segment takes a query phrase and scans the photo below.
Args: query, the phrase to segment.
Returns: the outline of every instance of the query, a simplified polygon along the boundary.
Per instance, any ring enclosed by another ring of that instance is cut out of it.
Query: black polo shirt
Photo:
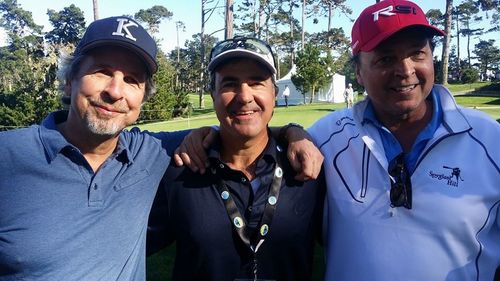
[[[270,139],[265,149],[256,162],[256,174],[260,185],[254,194],[249,180],[242,172],[233,170],[220,161],[217,145],[209,151],[210,167],[204,175],[192,172],[189,168],[177,167],[172,163],[169,167],[161,183],[150,217],[148,232],[148,252],[153,253],[176,240],[176,256],[172,280],[195,280],[232,281],[236,278],[253,278],[252,268],[253,253],[240,239],[234,230],[221,197],[216,187],[220,176],[227,186],[240,212],[251,227],[256,227],[262,216],[270,186],[273,180],[277,156],[281,158],[281,163],[284,174],[281,188],[273,219],[266,239],[256,253],[259,279],[280,280],[311,280],[314,243],[318,240],[321,224],[325,185],[323,179],[314,181],[300,182],[293,179],[295,175],[286,157],[286,150],[281,152],[274,139]],[[209,169],[214,169],[216,173],[211,173]]]

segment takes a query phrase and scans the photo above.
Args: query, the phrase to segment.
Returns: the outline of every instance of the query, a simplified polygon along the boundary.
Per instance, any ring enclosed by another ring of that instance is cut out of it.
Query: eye
[[[234,81],[226,81],[228,82],[224,82],[221,84],[221,88],[226,89],[231,89],[237,87],[237,83]]]
[[[137,78],[136,78],[132,76],[125,76],[124,79],[125,82],[129,84],[138,85],[140,84]]]
[[[425,51],[421,50],[418,50],[414,52],[413,51],[412,58],[416,60],[421,60],[426,58],[427,54]]]
[[[376,64],[379,65],[388,65],[392,63],[393,61],[394,63],[395,58],[392,56],[383,56],[381,57],[376,60]]]
[[[253,81],[248,84],[252,87],[258,87],[265,86],[264,81]]]
[[[94,70],[94,74],[98,74],[107,76],[111,76],[112,74],[113,73],[109,70],[105,68],[98,68]]]

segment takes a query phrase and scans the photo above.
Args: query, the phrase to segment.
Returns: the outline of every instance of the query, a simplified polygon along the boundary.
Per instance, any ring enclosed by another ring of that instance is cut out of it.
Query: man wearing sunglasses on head
[[[366,8],[355,22],[352,31],[352,50],[357,80],[367,91],[369,97],[349,109],[331,113],[314,124],[309,131],[325,157],[324,166],[327,183],[327,210],[326,280],[493,280],[496,268],[500,263],[500,152],[498,142],[500,138],[500,126],[485,113],[459,107],[450,92],[443,86],[434,84],[433,49],[432,37],[445,35],[442,31],[430,25],[420,7],[409,1],[385,0]],[[362,171],[354,176],[353,170]]]
[[[202,176],[186,167],[170,166],[162,181],[150,217],[148,237],[148,251],[154,252],[176,240],[176,257],[173,273],[173,280],[211,280],[215,281],[252,280],[310,280],[312,271],[312,261],[314,245],[319,236],[325,184],[321,180],[302,182],[295,179],[296,175],[287,158],[285,150],[271,134],[268,126],[273,114],[277,90],[275,78],[276,70],[272,51],[266,43],[254,38],[237,37],[219,43],[213,48],[208,67],[211,77],[211,93],[216,113],[220,123],[219,136],[208,150],[209,167]]]

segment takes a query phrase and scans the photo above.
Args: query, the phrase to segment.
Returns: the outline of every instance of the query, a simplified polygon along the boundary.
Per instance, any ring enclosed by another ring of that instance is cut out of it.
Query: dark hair
[[[67,83],[75,78],[77,74],[82,62],[88,55],[88,53],[80,54],[75,55],[75,56],[62,53],[59,58],[59,65],[57,73],[57,78],[59,82],[59,86],[58,87],[61,94],[61,101],[63,105],[70,105],[71,101],[71,96],[65,92],[65,87]],[[156,91],[156,89],[152,75],[148,71],[145,85],[145,93],[143,101],[144,102],[154,95]]]

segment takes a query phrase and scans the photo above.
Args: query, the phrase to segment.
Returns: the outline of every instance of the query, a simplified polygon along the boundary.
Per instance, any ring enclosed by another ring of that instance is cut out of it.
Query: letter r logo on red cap
[[[376,21],[379,19],[379,15],[388,16],[393,16],[397,14],[391,12],[394,10],[392,5],[389,6],[374,12],[373,15],[373,20]]]

